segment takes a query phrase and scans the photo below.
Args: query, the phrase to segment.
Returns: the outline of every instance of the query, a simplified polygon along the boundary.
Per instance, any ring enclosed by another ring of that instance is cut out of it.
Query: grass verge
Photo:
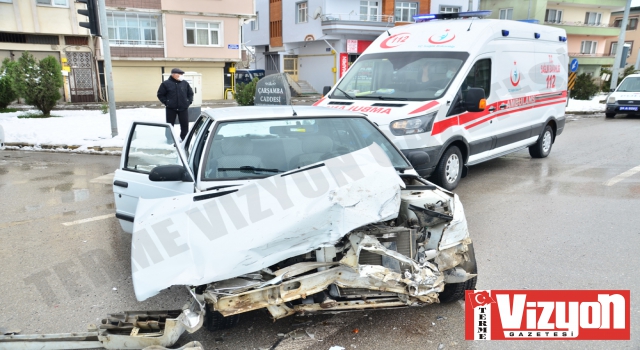
[[[18,116],[19,119],[34,118],[47,118],[56,117],[60,117],[62,116],[52,115],[46,116],[41,113],[27,113],[19,115]]]
[[[18,110],[19,109],[11,108],[0,108],[0,113],[8,113],[17,112]]]

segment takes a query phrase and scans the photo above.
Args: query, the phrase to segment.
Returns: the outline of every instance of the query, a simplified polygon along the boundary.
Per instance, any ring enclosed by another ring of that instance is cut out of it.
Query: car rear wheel
[[[452,146],[448,148],[440,159],[433,176],[434,182],[447,190],[452,190],[456,188],[460,180],[462,174],[463,160],[460,149],[456,146]]]
[[[613,118],[614,118],[615,114],[616,113],[605,113],[605,117],[610,119]]]
[[[544,131],[535,144],[529,147],[529,152],[531,157],[536,158],[544,158],[548,156],[551,150],[553,142],[553,130],[550,125],[546,125]]]
[[[207,330],[212,331],[218,331],[231,328],[238,324],[241,315],[238,314],[225,317],[220,312],[214,311],[211,305],[207,303],[204,325]]]

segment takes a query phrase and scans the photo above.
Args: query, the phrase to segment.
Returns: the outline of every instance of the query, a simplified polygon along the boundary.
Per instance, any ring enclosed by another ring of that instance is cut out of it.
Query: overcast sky
[[[640,0],[632,0],[631,5],[632,7],[636,6],[640,6]]]

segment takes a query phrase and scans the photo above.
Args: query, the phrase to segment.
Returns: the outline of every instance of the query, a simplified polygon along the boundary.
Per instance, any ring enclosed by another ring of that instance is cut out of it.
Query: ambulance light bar
[[[417,23],[440,19],[455,19],[459,18],[480,17],[485,17],[490,15],[493,11],[488,10],[486,11],[473,11],[469,12],[449,13],[427,14],[419,14],[412,17]]]

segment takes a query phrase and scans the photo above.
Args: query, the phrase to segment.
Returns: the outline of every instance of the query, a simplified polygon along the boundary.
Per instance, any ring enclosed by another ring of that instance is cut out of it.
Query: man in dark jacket
[[[188,107],[192,104],[193,98],[193,91],[188,82],[183,80],[184,71],[177,68],[171,69],[171,76],[160,85],[157,94],[158,100],[166,106],[166,122],[173,126],[177,115],[179,121],[181,130],[180,134],[181,140],[184,140],[187,134],[189,125],[188,122]]]

